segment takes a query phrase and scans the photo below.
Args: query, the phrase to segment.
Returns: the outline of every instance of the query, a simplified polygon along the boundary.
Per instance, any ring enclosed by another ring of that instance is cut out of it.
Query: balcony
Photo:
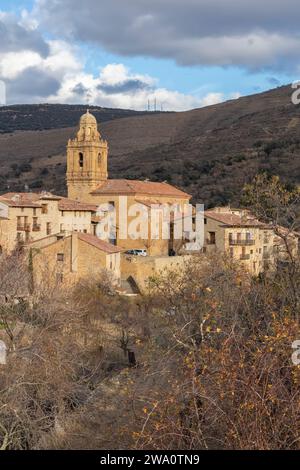
[[[38,232],[41,231],[41,225],[38,224],[34,224],[32,228],[33,233],[34,232]]]
[[[243,254],[241,255],[240,256],[240,260],[250,260],[250,254]]]
[[[17,225],[17,231],[22,231],[29,232],[31,231],[31,227],[30,224],[24,224],[20,225]]]
[[[232,246],[251,246],[255,245],[255,240],[253,239],[229,239],[229,245]]]

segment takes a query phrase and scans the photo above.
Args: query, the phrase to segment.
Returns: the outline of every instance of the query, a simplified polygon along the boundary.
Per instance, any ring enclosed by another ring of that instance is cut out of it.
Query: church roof
[[[97,125],[97,121],[94,115],[89,112],[89,110],[87,110],[87,112],[81,116],[80,121],[80,126],[95,125]]]
[[[108,179],[92,192],[91,194],[95,195],[108,194],[135,194],[157,196],[175,197],[182,198],[191,198],[190,195],[167,183],[134,180],[118,179]]]

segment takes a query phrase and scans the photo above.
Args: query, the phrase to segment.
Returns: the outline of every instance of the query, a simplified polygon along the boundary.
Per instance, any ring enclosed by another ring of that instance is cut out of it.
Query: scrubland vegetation
[[[69,290],[47,285],[34,286],[28,264],[21,253],[8,257],[2,256],[0,266],[1,290],[12,293],[10,298],[2,299],[0,307],[1,337],[9,348],[6,365],[0,365],[0,448],[5,449],[277,449],[300,449],[300,367],[292,362],[292,343],[300,338],[299,324],[300,266],[298,257],[279,267],[277,272],[253,279],[224,255],[196,256],[181,273],[163,273],[150,279],[148,295],[130,298],[115,294],[107,276],[83,282]],[[265,217],[287,218],[293,224],[293,206],[296,202],[295,195],[286,191],[277,180],[266,181],[259,177],[251,188],[246,188],[245,196],[258,212],[264,197]],[[261,192],[258,205],[252,198]]]

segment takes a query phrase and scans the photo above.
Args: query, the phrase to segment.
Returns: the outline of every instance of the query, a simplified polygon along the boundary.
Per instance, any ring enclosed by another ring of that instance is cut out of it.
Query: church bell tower
[[[87,111],[80,119],[80,126],[75,139],[70,139],[67,146],[67,177],[68,197],[72,199],[79,200],[83,202],[88,202],[92,199],[90,193],[104,182],[108,177],[107,167],[108,145],[106,141],[102,140],[97,127],[97,121],[95,117]]]

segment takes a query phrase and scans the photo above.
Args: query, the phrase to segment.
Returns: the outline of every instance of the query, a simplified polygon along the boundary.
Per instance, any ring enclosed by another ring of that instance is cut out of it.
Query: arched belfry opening
[[[82,168],[83,168],[84,164],[84,156],[82,152],[80,152],[79,155],[79,167]]]

